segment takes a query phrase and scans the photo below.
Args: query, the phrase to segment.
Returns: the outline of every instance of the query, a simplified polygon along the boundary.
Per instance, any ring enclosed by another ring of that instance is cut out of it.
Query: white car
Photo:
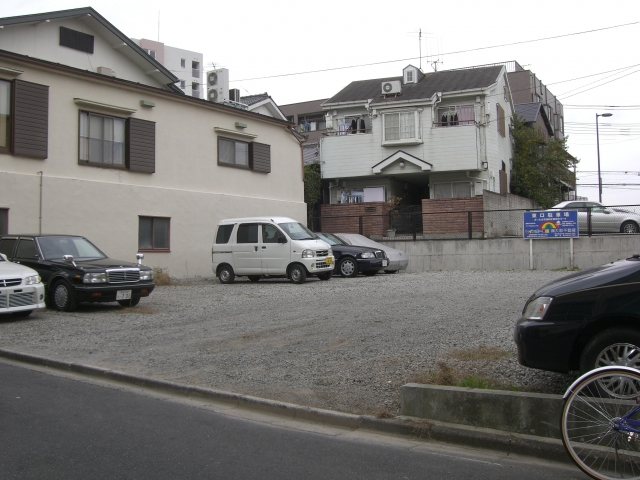
[[[4,254],[0,254],[0,314],[9,313],[19,316],[27,316],[31,314],[34,309],[45,308],[45,289],[40,277],[36,271],[32,269],[16,263],[9,262]]]
[[[552,207],[552,209],[573,210],[578,210],[578,222],[580,234],[588,234],[588,210],[591,209],[591,231],[594,233],[618,233],[636,234],[640,232],[640,214],[634,212],[628,209],[616,207],[606,207],[597,202],[583,201],[566,201]]]
[[[349,245],[371,247],[383,250],[389,259],[389,266],[383,269],[385,273],[396,273],[400,270],[406,269],[408,265],[408,256],[404,251],[398,250],[374,241],[360,234],[344,233],[336,233],[335,235]]]

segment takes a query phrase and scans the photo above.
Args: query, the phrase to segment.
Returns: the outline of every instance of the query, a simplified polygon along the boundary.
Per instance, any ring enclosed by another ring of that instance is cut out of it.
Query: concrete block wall
[[[482,240],[450,240],[382,241],[381,243],[406,252],[409,258],[407,272],[421,272],[437,270],[525,270],[530,269],[530,241],[519,238],[497,238]],[[584,269],[610,262],[636,254],[640,254],[640,235],[621,235],[617,236],[582,237],[573,240],[573,266]],[[570,239],[545,239],[532,241],[533,253],[533,268],[539,270],[549,270],[571,267]]]

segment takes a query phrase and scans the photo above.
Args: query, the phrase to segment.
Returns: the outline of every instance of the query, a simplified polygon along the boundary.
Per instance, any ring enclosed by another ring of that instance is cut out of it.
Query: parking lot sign
[[[523,217],[523,234],[525,239],[565,238],[571,238],[578,237],[579,233],[578,222],[578,214],[577,210],[555,210],[553,211],[542,211],[524,212]]]

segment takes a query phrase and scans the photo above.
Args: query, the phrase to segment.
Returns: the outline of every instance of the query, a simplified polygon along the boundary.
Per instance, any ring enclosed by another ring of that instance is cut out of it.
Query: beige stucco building
[[[111,257],[133,260],[137,252],[144,252],[147,265],[166,268],[173,277],[211,276],[211,246],[217,222],[223,218],[264,215],[288,216],[306,222],[301,150],[298,138],[288,122],[184,95],[174,83],[179,80],[90,7],[59,12],[0,19],[0,137],[0,233],[60,233],[85,235]]]

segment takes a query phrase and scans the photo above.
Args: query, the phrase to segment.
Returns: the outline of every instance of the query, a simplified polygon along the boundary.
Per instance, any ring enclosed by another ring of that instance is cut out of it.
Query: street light
[[[598,175],[599,197],[599,203],[602,203],[602,182],[600,166],[599,138],[598,121],[598,117],[611,117],[613,113],[605,113],[603,114],[596,114],[596,125],[597,145],[597,149],[598,171]]]

